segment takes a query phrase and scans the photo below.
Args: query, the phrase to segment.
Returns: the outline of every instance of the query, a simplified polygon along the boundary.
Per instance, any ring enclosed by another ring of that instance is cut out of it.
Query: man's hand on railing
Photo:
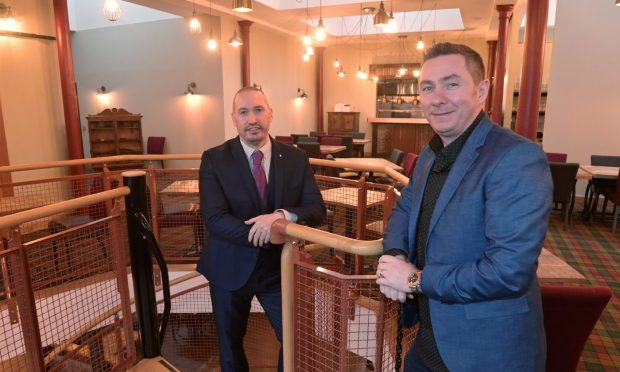
[[[277,220],[285,218],[284,213],[279,211],[268,214],[260,215],[245,221],[245,224],[249,225],[253,224],[248,235],[248,241],[252,243],[255,246],[261,247],[270,241],[271,229],[272,224]]]
[[[393,300],[404,302],[413,296],[408,285],[408,276],[413,272],[420,271],[414,265],[406,260],[403,255],[395,256],[389,255],[382,255],[379,259],[376,272],[377,278],[376,282],[380,287],[380,291],[387,297]]]

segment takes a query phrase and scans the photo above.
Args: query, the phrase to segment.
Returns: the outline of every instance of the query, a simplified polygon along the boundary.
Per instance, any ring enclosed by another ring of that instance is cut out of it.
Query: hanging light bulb
[[[372,81],[376,83],[379,81],[379,77],[376,75],[375,74],[372,78]]]
[[[312,44],[312,37],[310,37],[306,30],[306,34],[302,37],[301,38],[302,42],[304,46],[311,46]]]
[[[326,32],[324,27],[322,17],[320,20],[319,18],[319,23],[317,28],[315,32],[315,39],[320,42],[325,41],[326,39]]]
[[[243,41],[240,38],[237,33],[237,30],[235,29],[232,37],[229,39],[228,44],[229,45],[235,47],[239,47],[239,46],[243,45]]]
[[[218,44],[213,35],[212,24],[212,19],[213,21],[212,14],[212,4],[211,0],[209,0],[209,11],[210,23],[209,21],[210,27],[209,38],[207,44],[208,49],[212,51],[216,50]]]
[[[390,12],[388,24],[384,29],[385,32],[388,33],[396,33],[398,30],[398,24],[393,14],[393,12]]]
[[[194,9],[192,16],[192,20],[191,18],[189,25],[189,29],[191,34],[196,35],[201,33],[201,25],[199,21],[196,17],[196,13]]]
[[[340,78],[342,78],[346,76],[346,72],[343,70],[342,65],[337,73],[337,76]]]
[[[423,40],[422,41],[422,36],[420,35],[418,42],[416,44],[416,49],[419,50],[423,50],[425,46]]]
[[[339,68],[341,65],[339,60],[337,59],[339,58],[335,58],[335,59],[333,64],[335,68]]]
[[[417,78],[420,76],[420,70],[418,69],[414,69],[413,72],[413,76]]]
[[[117,21],[120,17],[122,11],[117,1],[115,0],[105,0],[103,8],[103,13],[108,20],[113,21]]]
[[[305,55],[306,53],[309,57],[310,56],[314,55],[314,50],[312,46],[307,46],[305,49]]]
[[[405,75],[406,75],[407,71],[407,69],[403,66],[402,66],[398,69],[397,73],[399,77],[401,77]]]
[[[209,50],[216,50],[217,48],[217,42],[214,37],[212,32],[211,30],[207,44]]]
[[[310,60],[310,56],[308,54],[304,53],[302,57],[302,59],[304,62],[308,62]]]
[[[361,66],[358,66],[358,70],[356,74],[356,77],[359,79],[366,79],[368,78],[368,74],[362,69],[361,70]]]

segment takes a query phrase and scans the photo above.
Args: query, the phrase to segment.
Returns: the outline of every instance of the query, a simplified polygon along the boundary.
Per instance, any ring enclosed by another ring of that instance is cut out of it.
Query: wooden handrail
[[[64,167],[79,165],[110,163],[126,161],[172,160],[201,160],[201,154],[196,153],[194,154],[177,154],[155,155],[124,155],[67,160],[49,162],[31,163],[25,164],[4,166],[0,167],[0,173],[4,173],[40,169]],[[310,164],[325,167],[348,168],[360,171],[380,172],[386,174],[395,180],[404,184],[408,184],[409,179],[401,173],[391,168],[374,165],[370,165],[347,162],[345,158],[332,160],[309,158]]]
[[[0,217],[0,229],[19,225],[23,223],[50,216],[60,213],[91,205],[100,202],[102,202],[130,194],[130,189],[125,186],[115,189],[60,202],[19,212],[5,216]]]

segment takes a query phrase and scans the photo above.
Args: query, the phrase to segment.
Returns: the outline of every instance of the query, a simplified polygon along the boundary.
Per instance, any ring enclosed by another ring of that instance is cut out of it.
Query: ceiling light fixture
[[[388,33],[396,33],[398,30],[398,25],[397,21],[394,16],[393,11],[393,0],[391,0],[390,5],[390,10],[388,24],[384,31]]]
[[[252,0],[233,0],[233,11],[238,12],[249,12],[253,10],[252,4]]]
[[[340,78],[342,78],[346,76],[346,73],[342,67],[342,65],[337,73],[337,76]]]
[[[111,21],[116,21],[120,18],[122,10],[121,10],[120,6],[116,0],[105,0],[104,2],[103,9],[103,13],[106,18]]]
[[[298,94],[298,98],[305,100],[309,97],[308,96],[304,89],[300,88],[297,89]]]
[[[212,51],[217,49],[217,42],[214,37],[213,34],[212,26],[213,22],[212,11],[212,4],[211,0],[209,2],[209,15],[210,19],[209,21],[210,29],[209,38],[207,44],[208,49]]]
[[[103,95],[108,93],[105,86],[101,85],[103,86],[100,86],[96,91],[98,96],[99,95]]]
[[[322,18],[322,1],[320,0],[319,8],[320,16],[318,26],[315,32],[315,39],[320,42],[325,41],[326,39],[326,33]]]
[[[191,83],[187,84],[187,87],[184,93],[186,95],[193,95],[195,94],[196,84],[195,82],[189,82]]]
[[[358,70],[355,76],[359,79],[367,79],[368,75],[361,67],[362,42],[363,19],[364,7],[363,9],[362,4],[360,4],[360,9],[361,9],[360,13],[359,30],[359,44],[358,65]]]
[[[422,12],[423,4],[423,0],[421,0],[420,11],[419,10],[420,21],[420,25],[419,34],[420,32],[419,38],[416,44],[416,49],[421,51],[424,50],[425,45],[423,40],[422,37],[422,26],[423,28],[422,22],[422,18],[423,10]]]
[[[388,26],[389,21],[389,17],[386,11],[385,12],[385,8],[383,0],[381,0],[381,2],[378,10],[373,19],[373,24],[378,27],[381,28]]]
[[[229,40],[227,44],[234,47],[238,47],[242,45],[243,45],[243,43],[242,39],[238,36],[236,27],[237,23],[236,18],[236,13],[237,12],[233,11],[234,15],[235,25],[235,29],[233,35]]]
[[[242,39],[238,36],[237,31],[235,28],[233,35],[229,40],[227,44],[234,47],[238,47],[242,45],[243,45],[243,43]]]
[[[201,25],[199,21],[196,16],[195,3],[195,1],[193,1],[193,10],[192,17],[189,23],[189,29],[191,34],[196,35],[201,33]]]
[[[340,62],[337,57],[336,57],[334,61],[334,64],[333,64],[335,68],[339,68],[341,66]]]

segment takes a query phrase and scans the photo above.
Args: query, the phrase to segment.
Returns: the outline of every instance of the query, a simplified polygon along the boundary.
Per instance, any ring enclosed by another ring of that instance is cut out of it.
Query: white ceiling
[[[362,26],[362,34],[371,41],[375,33],[379,39],[385,38],[372,22],[372,14],[360,17],[360,7],[379,7],[380,1],[365,2],[361,3],[347,0],[255,0],[253,12],[235,14],[238,19],[246,19],[269,28],[298,37],[304,36],[307,27],[312,34],[320,15],[328,33],[327,43],[353,41],[360,32],[360,18]],[[415,38],[419,32],[433,32],[433,39],[481,37],[488,39],[495,39],[497,34],[497,13],[494,7],[498,4],[513,4],[524,7],[525,0],[389,0],[384,3],[388,13],[392,10],[399,23],[399,33],[412,34]],[[119,0],[122,10],[121,19],[115,22],[107,21],[102,14],[103,0],[68,0],[72,30],[80,30],[179,17],[190,17],[195,3],[197,13],[220,15],[234,15],[230,8],[231,0],[154,0]],[[555,18],[555,0],[550,0],[550,20]]]

